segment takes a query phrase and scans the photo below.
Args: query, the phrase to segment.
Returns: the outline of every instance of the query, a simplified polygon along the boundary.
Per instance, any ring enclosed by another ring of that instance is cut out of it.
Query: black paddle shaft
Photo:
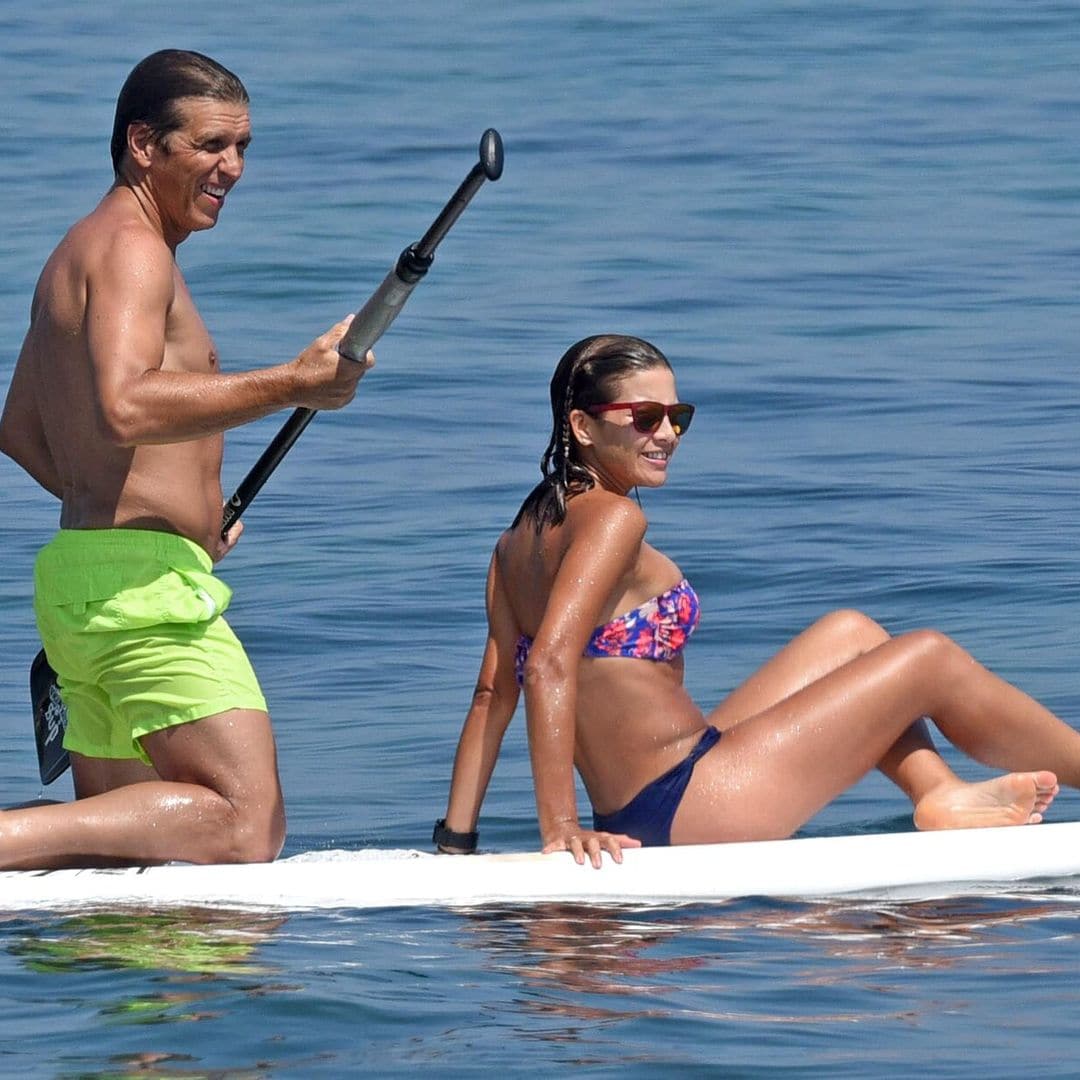
[[[477,162],[422,238],[402,251],[394,267],[356,315],[338,346],[339,354],[351,360],[359,362],[395,319],[406,301],[432,264],[436,248],[466,207],[485,180],[498,181],[503,169],[503,151],[501,138],[495,129],[487,129],[481,138]],[[224,509],[222,535],[237,521],[318,411],[300,407],[295,410],[237,488]]]

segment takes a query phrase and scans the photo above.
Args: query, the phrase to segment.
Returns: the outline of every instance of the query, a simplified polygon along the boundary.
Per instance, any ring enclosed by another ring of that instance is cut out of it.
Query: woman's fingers
[[[586,857],[594,868],[599,869],[602,864],[602,855],[605,850],[614,862],[619,863],[623,862],[622,849],[641,847],[640,841],[623,834],[613,834],[588,830],[581,830],[554,839],[545,845],[542,850],[545,854],[558,851],[569,851],[579,865],[584,865]]]

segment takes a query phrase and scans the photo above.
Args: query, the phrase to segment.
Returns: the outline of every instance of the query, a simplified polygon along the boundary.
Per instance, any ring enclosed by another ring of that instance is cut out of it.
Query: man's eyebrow
[[[196,133],[192,133],[192,138],[199,143],[205,143],[219,141],[235,142],[239,144],[249,145],[252,141],[252,136],[250,133],[236,139],[231,131],[220,129],[209,129],[202,132]]]

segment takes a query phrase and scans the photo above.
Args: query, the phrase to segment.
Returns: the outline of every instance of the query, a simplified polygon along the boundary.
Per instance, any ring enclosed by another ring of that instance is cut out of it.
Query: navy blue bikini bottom
[[[609,814],[593,813],[593,830],[627,835],[640,840],[643,846],[669,846],[672,821],[691,778],[696,762],[720,740],[721,733],[717,728],[709,726],[686,758],[645,787],[623,808]]]

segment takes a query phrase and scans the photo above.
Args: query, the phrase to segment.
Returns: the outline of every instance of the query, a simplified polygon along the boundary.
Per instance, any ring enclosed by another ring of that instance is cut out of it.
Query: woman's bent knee
[[[855,609],[837,609],[823,616],[816,625],[838,639],[851,644],[859,652],[868,651],[890,638],[889,633],[872,618]]]
[[[935,629],[927,628],[907,632],[895,639],[906,652],[910,661],[924,666],[928,674],[938,679],[961,675],[974,661],[970,655],[952,639],[942,632]]]
[[[919,653],[936,654],[962,653],[960,647],[950,638],[941,631],[931,628],[921,628],[901,634],[897,640],[903,642],[905,646]]]

